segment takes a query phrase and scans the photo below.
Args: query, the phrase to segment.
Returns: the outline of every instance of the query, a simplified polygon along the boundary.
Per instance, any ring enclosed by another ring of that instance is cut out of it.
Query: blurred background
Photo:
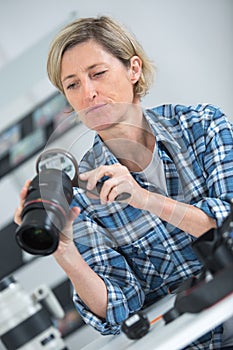
[[[30,290],[42,282],[51,286],[57,293],[65,307],[73,313],[72,307],[69,303],[69,285],[62,271],[54,262],[52,257],[35,258],[19,250],[14,239],[15,226],[13,222],[14,211],[19,201],[19,192],[26,179],[31,178],[35,175],[35,162],[42,147],[52,138],[52,145],[71,149],[79,160],[91,143],[93,135],[80,123],[74,125],[72,121],[58,129],[67,107],[66,102],[56,91],[48,80],[46,73],[46,60],[50,41],[62,26],[75,18],[102,15],[110,15],[121,22],[136,35],[157,68],[156,81],[150,92],[143,100],[144,107],[150,107],[166,103],[185,104],[210,103],[221,107],[232,121],[233,119],[233,101],[232,97],[233,85],[233,4],[232,0],[127,0],[101,0],[97,1],[63,0],[36,1],[32,0],[0,0],[0,184],[0,278],[12,273],[26,289]],[[70,349],[80,349],[88,342],[99,336],[95,331],[86,328],[76,314],[72,319],[72,323],[64,333]],[[74,148],[71,140],[75,138],[76,142]]]

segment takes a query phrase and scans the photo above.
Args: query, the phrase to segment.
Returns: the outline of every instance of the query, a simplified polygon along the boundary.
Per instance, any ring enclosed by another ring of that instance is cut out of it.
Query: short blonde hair
[[[51,43],[48,55],[47,64],[47,70],[48,76],[53,85],[64,94],[64,92],[61,81],[61,62],[64,52],[78,44],[91,40],[94,40],[110,53],[117,58],[127,67],[129,67],[131,57],[135,55],[139,56],[142,61],[142,72],[138,82],[135,85],[134,90],[134,94],[140,97],[145,96],[153,82],[155,69],[153,63],[147,56],[144,50],[132,34],[121,25],[109,17],[105,16],[94,18],[81,18],[72,22],[63,28],[53,40]]]

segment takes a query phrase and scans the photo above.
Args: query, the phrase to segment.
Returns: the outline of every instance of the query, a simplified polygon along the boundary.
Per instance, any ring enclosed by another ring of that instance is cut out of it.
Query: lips
[[[106,103],[100,103],[102,104],[98,104],[88,108],[85,113],[87,115],[89,113],[91,113],[97,111],[107,105]]]
[[[89,107],[89,108],[83,111],[81,118],[86,126],[91,129],[98,131],[102,130],[107,128],[113,124],[113,122],[115,123],[114,116],[114,114],[112,114],[111,104],[109,103],[100,103]]]

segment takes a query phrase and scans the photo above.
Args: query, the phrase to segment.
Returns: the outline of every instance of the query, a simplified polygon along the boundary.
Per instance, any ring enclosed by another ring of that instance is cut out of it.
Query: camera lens
[[[40,173],[33,179],[29,188],[22,213],[22,222],[16,231],[16,240],[20,247],[31,254],[40,255],[48,255],[52,253],[56,250],[59,243],[59,234],[65,225],[67,216],[69,212],[69,205],[72,201],[73,193],[72,182],[65,172],[57,169],[46,169]]]
[[[49,231],[44,230],[46,229],[39,228],[41,229],[35,228],[29,228],[23,230],[21,238],[25,245],[30,247],[34,250],[39,248],[41,250],[46,250],[50,249],[51,246],[53,246],[53,238]]]

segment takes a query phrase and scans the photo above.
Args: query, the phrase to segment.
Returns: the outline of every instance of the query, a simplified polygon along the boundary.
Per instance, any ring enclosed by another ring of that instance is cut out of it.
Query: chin
[[[112,128],[115,124],[116,123],[107,123],[103,124],[99,124],[91,127],[91,129],[97,131],[97,132],[107,130]]]

